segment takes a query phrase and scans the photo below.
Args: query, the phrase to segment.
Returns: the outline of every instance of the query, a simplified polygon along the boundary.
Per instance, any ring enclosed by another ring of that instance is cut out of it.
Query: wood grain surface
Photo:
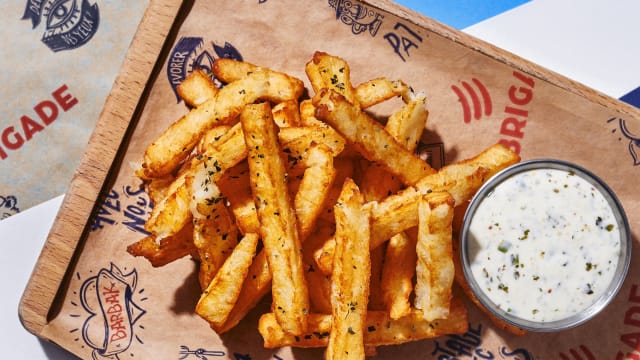
[[[142,99],[159,57],[183,4],[182,0],[151,0],[145,12],[98,120],[89,141],[88,146],[72,179],[61,206],[20,302],[19,309],[19,317],[25,328],[32,333],[40,336],[54,305],[55,297],[64,281],[67,270],[86,231],[89,218],[99,197],[131,122]]]

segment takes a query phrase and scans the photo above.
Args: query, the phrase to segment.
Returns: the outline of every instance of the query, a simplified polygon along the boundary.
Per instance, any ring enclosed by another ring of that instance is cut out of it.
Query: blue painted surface
[[[640,87],[639,87],[624,95],[620,98],[620,100],[640,108]]]
[[[531,0],[436,0],[431,1],[407,0],[395,0],[395,2],[452,27],[458,29],[462,29],[521,5]]]

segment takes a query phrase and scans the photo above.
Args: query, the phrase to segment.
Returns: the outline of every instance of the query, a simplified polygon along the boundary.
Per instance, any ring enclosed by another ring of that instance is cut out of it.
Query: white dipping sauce
[[[533,169],[518,173],[500,183],[478,206],[470,224],[468,245],[470,269],[481,291],[501,309],[516,317],[537,322],[548,322],[566,318],[590,306],[606,291],[615,273],[621,249],[621,238],[616,219],[610,205],[600,191],[583,178],[568,171],[552,169]]]

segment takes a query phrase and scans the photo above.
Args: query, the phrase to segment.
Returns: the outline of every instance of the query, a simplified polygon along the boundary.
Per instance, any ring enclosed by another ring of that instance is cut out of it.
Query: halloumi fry
[[[158,178],[154,178],[144,182],[143,184],[145,191],[148,195],[151,203],[158,205],[166,196],[169,190],[170,186],[175,180],[175,176],[167,175],[169,176]]]
[[[127,252],[134,256],[141,256],[147,259],[153,267],[160,267],[172,262],[185,256],[196,253],[196,249],[193,243],[193,225],[187,224],[184,228],[175,235],[158,240],[155,235],[150,235],[134,243],[127,246]]]
[[[268,102],[246,106],[240,117],[249,154],[248,158],[251,186],[261,226],[260,231],[273,277],[272,284],[273,305],[279,322],[289,333],[300,334],[306,330],[306,323],[309,306],[308,293],[304,273],[300,240],[298,236],[296,217],[288,193],[285,174],[285,168],[278,145],[275,124],[272,118],[271,108]]]
[[[366,344],[379,346],[388,345],[393,345],[451,334],[464,334],[468,329],[468,325],[467,312],[462,302],[458,299],[452,300],[450,316],[446,319],[440,319],[432,321],[425,320],[421,311],[414,309],[408,315],[398,319],[391,319],[387,312],[370,312],[367,317],[365,340]]]
[[[221,137],[230,131],[232,127],[229,125],[221,125],[219,126],[215,126],[206,132],[202,137],[196,147],[196,154],[202,154],[205,152],[208,145],[218,141]]]
[[[362,108],[367,108],[397,96],[402,96],[403,99],[408,97],[407,94],[411,91],[409,86],[403,82],[399,80],[392,81],[386,78],[376,78],[360,84],[355,89],[355,96]]]
[[[306,99],[301,101],[299,106],[300,114],[301,126],[326,126],[326,124],[315,117],[315,107],[313,104],[311,99]]]
[[[253,76],[257,73],[266,75],[268,80],[268,92],[262,100],[268,100],[274,103],[278,103],[289,100],[295,100],[299,98],[304,90],[304,85],[301,80],[291,75],[265,67],[258,66],[248,62],[227,58],[219,58],[215,60],[212,68],[212,72],[215,77],[227,85]]]
[[[311,146],[306,155],[304,161],[306,168],[294,199],[294,206],[297,217],[299,238],[303,241],[309,236],[313,229],[320,213],[323,209],[330,190],[334,182],[336,171],[333,165],[333,158],[330,149],[321,144],[316,146]]]
[[[408,102],[405,106],[390,116],[385,126],[385,130],[402,146],[411,152],[415,151],[416,147],[426,125],[427,113],[424,103],[424,97],[417,100]],[[367,201],[378,200],[395,193],[403,187],[398,177],[388,172],[385,168],[378,164],[372,164],[366,170],[361,187],[363,193]]]
[[[204,152],[198,155],[192,163],[189,171],[192,176],[200,179],[199,185],[204,188],[209,184],[213,184],[219,181],[228,169],[232,168],[238,164],[246,158],[248,153],[241,124],[238,123],[216,141],[207,145]]]
[[[326,347],[332,326],[332,315],[313,313],[309,314],[308,325],[308,329],[303,335],[294,335],[287,332],[281,327],[276,318],[275,313],[271,312],[261,315],[258,324],[258,330],[263,339],[263,347],[270,349],[288,346],[302,348],[313,348]]]
[[[381,285],[385,304],[388,312],[391,319],[398,319],[407,315],[411,312],[411,308],[410,297],[413,291],[413,278],[415,274],[417,260],[416,251],[416,239],[408,232],[401,232],[390,239],[386,251],[385,261],[383,268]]]
[[[450,311],[451,290],[453,283],[455,270],[452,257],[452,224],[454,199],[446,192],[434,192],[423,196],[419,204],[418,213],[419,222],[418,227],[418,239],[416,247],[416,252],[418,260],[416,268],[415,308],[421,310],[426,321],[438,319],[448,318]]]
[[[235,219],[238,228],[242,234],[253,233],[259,233],[260,226],[254,201],[252,196],[251,187],[249,179],[249,169],[247,161],[243,161],[226,172],[217,183],[220,190],[229,203],[229,207]]]
[[[193,187],[199,180],[187,176],[186,187],[192,187],[191,208],[193,219],[193,242],[198,251],[200,261],[199,280],[202,290],[206,288],[237,244],[238,230],[225,204],[225,199],[215,184],[211,184],[204,189],[200,186]]]
[[[316,94],[323,88],[332,89],[344,96],[349,103],[359,106],[355,94],[355,90],[352,85],[350,77],[350,71],[348,63],[342,58],[322,52],[316,51],[311,60],[305,65],[305,71]]]
[[[451,334],[464,334],[468,329],[468,322],[467,313],[462,302],[458,299],[453,299],[451,307],[451,312],[448,319],[439,319],[431,322],[425,320],[421,311],[413,309],[410,314],[399,319],[391,319],[386,311],[368,311],[366,318],[364,340],[365,346],[374,346],[393,345]],[[308,331],[299,337],[286,333],[278,324],[273,313],[266,313],[261,316],[258,325],[258,329],[263,338],[265,348],[275,348],[287,346],[307,348],[327,347],[329,333],[332,327],[332,316],[323,314],[310,314]]]
[[[217,94],[218,90],[210,76],[203,69],[196,69],[187,75],[187,77],[177,86],[176,90],[178,94],[187,105],[193,107],[197,106],[212,98]]]
[[[159,202],[154,205],[150,216],[145,224],[145,230],[155,235],[160,239],[177,234],[185,225],[191,222],[192,216],[190,210],[190,196],[189,189],[185,186],[187,174],[185,171],[172,182],[164,196]]]
[[[248,62],[227,58],[219,58],[214,61],[212,69],[213,75],[219,80],[225,83],[230,83],[246,77],[259,68],[258,66]]]
[[[142,166],[137,175],[142,178],[147,178],[163,176],[169,174],[187,157],[204,133],[213,126],[228,124],[240,113],[245,105],[253,103],[259,100],[268,100],[276,102],[300,98],[304,88],[302,81],[281,73],[261,68],[241,79],[228,84],[217,93],[215,97],[206,101],[192,110],[186,115],[174,123],[149,145],[145,151]]]
[[[425,106],[426,97],[420,96],[415,99],[410,101],[404,106],[390,116],[385,126],[385,130],[404,147],[408,150],[412,152],[417,148],[420,139],[425,128],[428,116],[428,112]]]
[[[228,331],[237,325],[246,315],[253,308],[261,301],[263,297],[267,295],[271,289],[272,279],[267,260],[266,253],[263,248],[255,257],[250,267],[239,295],[233,308],[229,314],[225,323],[221,326],[215,329],[217,333],[221,334]]]
[[[369,210],[363,207],[364,200],[356,184],[349,178],[344,181],[342,192],[334,209],[336,220],[336,250],[333,264],[331,301],[332,307],[332,326],[325,356],[326,359],[343,359],[350,358],[365,359],[364,339],[365,325],[369,292],[369,284],[371,271],[369,243],[370,233],[370,215]]]
[[[246,234],[224,263],[206,289],[202,294],[196,306],[196,313],[203,318],[208,321],[213,329],[219,329],[226,321],[231,311],[235,304],[240,293],[251,264],[254,258],[259,238],[258,234]]]
[[[273,117],[276,124],[279,128],[297,127],[301,124],[299,109],[297,100],[287,100],[282,102],[275,105],[272,110]]]
[[[333,262],[335,253],[336,241],[334,237],[329,238],[321,248],[317,249],[314,253],[314,259],[318,269],[325,275],[331,275],[333,271]]]
[[[383,164],[386,169],[397,176],[407,185],[414,185],[422,178],[436,172],[427,163],[405,148],[400,144],[378,123],[357,107],[349,103],[344,97],[332,90],[324,89],[314,97],[313,102],[316,107],[316,117],[326,122],[347,139],[350,143],[362,156],[371,161]]]
[[[216,221],[209,219],[194,219],[194,227],[193,242],[198,251],[200,261],[199,270],[199,282],[203,290],[207,287],[224,262],[233,250],[237,242],[237,228],[227,213],[223,216],[225,220],[221,221],[222,216]],[[225,208],[221,213],[227,212]]]
[[[333,208],[336,203],[341,191],[341,187],[346,178],[353,178],[355,174],[354,163],[353,159],[344,157],[345,156],[341,155],[334,158],[334,165],[336,172],[334,184],[329,193],[325,202],[325,208],[319,216],[323,220],[331,223],[335,223],[335,217],[333,212]]]
[[[260,225],[254,201],[249,192],[249,196],[235,198],[240,201],[232,202],[230,207],[234,216],[237,225],[242,234],[254,232],[259,233]]]
[[[284,151],[288,157],[299,158],[309,149],[312,144],[322,144],[329,148],[333,157],[338,155],[344,150],[346,143],[343,137],[330,127],[325,124],[318,126],[291,127],[281,129],[278,134],[279,141]]]

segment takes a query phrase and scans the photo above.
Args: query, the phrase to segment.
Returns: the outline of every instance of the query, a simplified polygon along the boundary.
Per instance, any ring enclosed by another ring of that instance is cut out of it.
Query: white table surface
[[[601,1],[597,0],[534,0],[487,19],[481,18],[495,14],[489,11],[479,15],[481,22],[464,28],[464,31],[612,96],[618,98],[640,86],[640,65],[636,62],[640,55],[637,36],[640,32],[637,16],[640,12],[640,1],[634,0]],[[0,222],[0,239],[4,246],[0,254],[0,270],[5,296],[0,297],[0,337],[4,344],[2,357],[9,359],[71,359],[76,358],[54,345],[42,341],[27,332],[20,323],[17,314],[18,303],[39,253],[63,198],[63,194]],[[429,7],[438,8],[438,19],[444,22],[448,19],[452,22],[471,8],[484,5],[482,1],[435,1],[427,2],[402,0],[400,2],[428,15]],[[506,9],[520,1],[502,1],[501,8]],[[448,5],[450,12],[443,11]]]

